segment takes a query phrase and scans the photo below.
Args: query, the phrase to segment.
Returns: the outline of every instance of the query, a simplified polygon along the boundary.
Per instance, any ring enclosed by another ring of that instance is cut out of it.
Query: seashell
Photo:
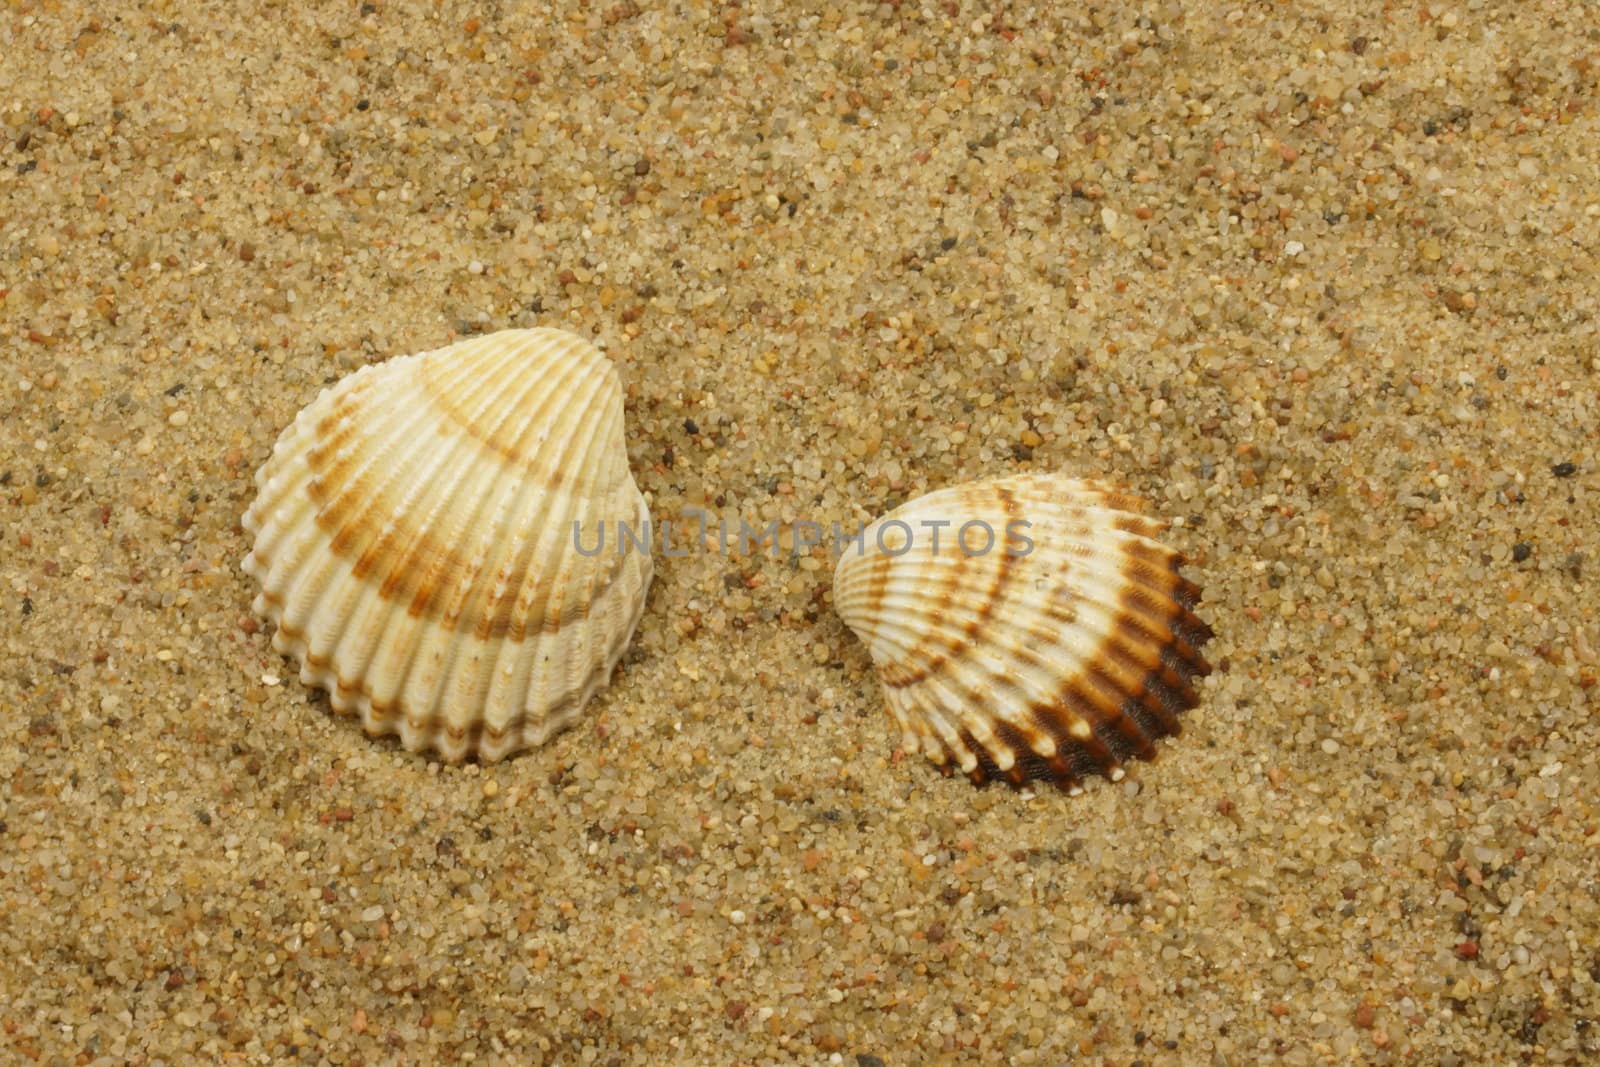
[[[999,776],[1015,785],[1046,778],[1073,792],[1091,771],[1117,780],[1128,757],[1152,758],[1157,738],[1179,732],[1179,713],[1197,704],[1195,680],[1211,670],[1198,651],[1212,632],[1194,613],[1200,590],[1178,574],[1181,556],[1154,540],[1165,525],[1142,516],[1139,500],[1097,483],[1046,474],[1026,474],[948,487],[915,499],[871,525],[840,557],[834,579],[834,608],[868,647],[906,751],[921,751],[948,773],[956,767],[980,784]]]
[[[326,689],[336,710],[359,715],[369,735],[397,734],[408,751],[434,750],[451,762],[474,756],[490,762],[543,742],[571,722],[608,678],[639,621],[653,568],[649,552],[592,546],[605,527],[621,522],[642,531],[650,516],[627,465],[622,392],[616,369],[591,344],[562,330],[508,330],[361,369],[321,393],[286,429],[256,477],[258,495],[242,522],[256,540],[242,567],[262,584],[253,608],[277,625],[273,646],[300,661],[302,682]]]

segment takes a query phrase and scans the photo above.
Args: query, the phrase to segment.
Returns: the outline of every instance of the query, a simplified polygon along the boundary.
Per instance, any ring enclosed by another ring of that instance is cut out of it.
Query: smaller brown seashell
[[[1045,474],[1027,474],[954,486],[913,500],[867,528],[860,551],[852,545],[837,564],[834,585],[834,608],[868,646],[906,750],[922,752],[947,772],[957,768],[979,784],[998,777],[1017,785],[1044,778],[1074,792],[1090,772],[1120,779],[1122,763],[1132,757],[1153,758],[1156,739],[1179,732],[1179,714],[1197,703],[1196,681],[1211,669],[1198,651],[1213,633],[1194,613],[1200,589],[1179,574],[1181,556],[1154,539],[1165,525],[1142,515],[1139,500],[1100,484]]]

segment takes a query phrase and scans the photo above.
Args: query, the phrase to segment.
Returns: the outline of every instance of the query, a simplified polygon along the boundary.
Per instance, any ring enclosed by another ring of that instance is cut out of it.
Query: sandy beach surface
[[[1592,2],[1209,4],[739,3],[89,3],[13,0],[0,25],[0,1060],[51,1064],[1141,1064],[1145,1065],[1600,1063],[1600,465],[1600,19]],[[702,508],[731,522],[860,522],[933,487],[1020,470],[1059,470],[1121,482],[1169,519],[1216,633],[1202,704],[1156,758],[1084,793],[975,787],[897,749],[869,657],[830,609],[831,556],[660,555],[635,644],[579,724],[542,749],[493,766],[450,767],[365,736],[273,650],[240,566],[253,474],[295,412],[351,369],[487,330],[560,325],[602,345],[626,381],[630,462],[658,520]]]

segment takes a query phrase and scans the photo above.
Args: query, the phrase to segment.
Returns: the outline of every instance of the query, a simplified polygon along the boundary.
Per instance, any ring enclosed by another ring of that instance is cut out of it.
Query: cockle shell
[[[1026,474],[948,487],[915,499],[867,528],[861,541],[846,543],[834,579],[834,608],[869,649],[906,750],[925,754],[947,772],[956,767],[978,783],[1001,776],[1015,785],[1046,778],[1072,791],[1089,772],[1120,778],[1122,762],[1132,756],[1152,757],[1155,739],[1179,731],[1178,714],[1198,702],[1194,681],[1210,669],[1198,651],[1212,630],[1194,615],[1199,589],[1177,573],[1182,557],[1154,539],[1165,526],[1140,515],[1140,501],[1100,484],[1045,474]]]
[[[361,369],[323,392],[285,430],[256,478],[259,494],[242,521],[256,540],[242,567],[262,584],[253,608],[277,625],[273,646],[300,661],[302,682],[326,689],[337,711],[358,713],[369,735],[397,734],[410,751],[434,750],[451,762],[474,756],[490,762],[543,742],[572,721],[609,676],[639,621],[652,571],[650,555],[618,545],[594,551],[598,531],[620,522],[644,530],[649,512],[627,466],[622,393],[616,369],[593,346],[563,330],[508,330]]]

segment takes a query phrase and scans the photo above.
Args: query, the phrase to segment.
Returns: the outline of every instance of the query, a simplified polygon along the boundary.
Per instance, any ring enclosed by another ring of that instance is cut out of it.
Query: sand
[[[934,1064],[1583,1063],[1600,1057],[1599,469],[1600,29],[1592,3],[1205,5],[642,4],[95,4],[21,1],[0,21],[0,1059],[46,1063]],[[631,463],[658,519],[702,506],[731,521],[860,521],[931,487],[1018,470],[1060,470],[1121,481],[1170,518],[1216,632],[1202,705],[1156,759],[1081,795],[976,787],[896,750],[869,659],[829,609],[830,560],[705,553],[662,559],[637,641],[582,723],[542,750],[490,767],[452,768],[370,739],[301,684],[251,613],[240,518],[272,440],[300,407],[352,368],[480,331],[557,324],[601,343],[627,380]]]

